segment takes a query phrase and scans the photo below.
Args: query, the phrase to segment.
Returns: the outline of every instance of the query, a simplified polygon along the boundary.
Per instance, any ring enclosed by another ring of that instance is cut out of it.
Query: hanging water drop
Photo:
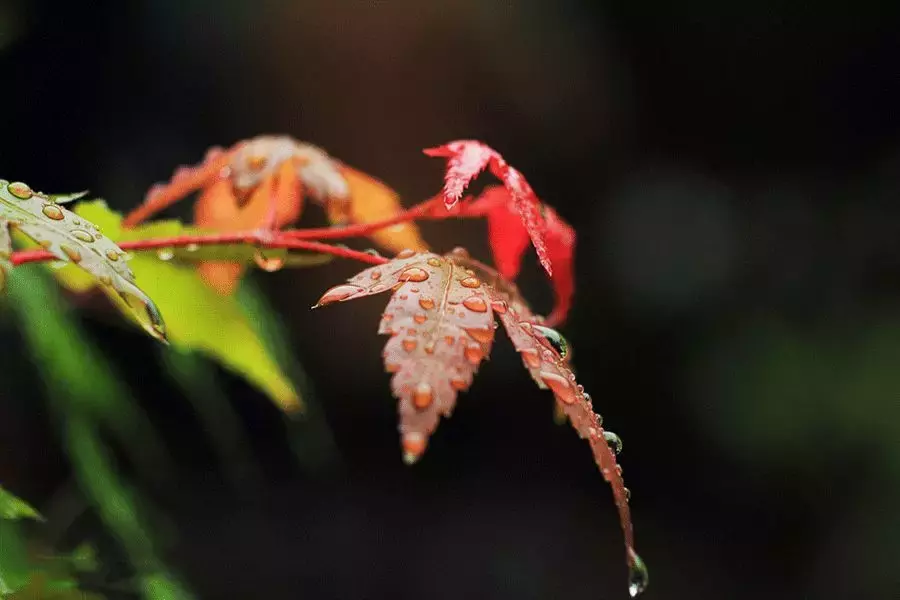
[[[275,272],[279,270],[284,266],[285,262],[283,258],[274,256],[270,257],[265,256],[261,251],[257,251],[254,255],[254,261],[259,268],[267,272]]]
[[[649,583],[649,575],[648,570],[642,559],[633,550],[629,549],[629,594],[633,599],[645,591]]]
[[[623,448],[623,444],[621,438],[616,434],[610,431],[604,431],[603,435],[606,442],[614,452],[616,454],[620,454]]]
[[[544,338],[563,360],[567,360],[570,354],[570,347],[567,340],[559,332],[554,329],[540,325],[535,324],[532,329]]]

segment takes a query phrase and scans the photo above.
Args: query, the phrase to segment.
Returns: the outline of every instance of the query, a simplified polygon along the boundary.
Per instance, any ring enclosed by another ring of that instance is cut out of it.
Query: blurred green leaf
[[[17,497],[0,486],[0,519],[17,520],[28,518],[38,520],[44,520],[42,516],[31,505]]]
[[[0,596],[5,596],[22,589],[31,581],[31,570],[28,560],[24,541],[17,523],[6,519],[0,519]]]
[[[69,313],[69,308],[63,301],[56,285],[34,264],[15,268],[9,275],[8,292],[11,307],[17,318],[26,343],[31,351],[32,360],[42,369],[43,383],[60,412],[88,416],[101,422],[122,444],[135,464],[149,479],[160,480],[170,469],[171,459],[146,417],[133,400],[131,395],[100,350],[91,343],[78,322]]]
[[[136,253],[129,262],[142,286],[156,301],[166,318],[169,340],[175,348],[200,351],[232,371],[240,374],[264,392],[286,412],[291,413],[301,410],[300,398],[289,378],[285,375],[269,349],[256,333],[247,316],[233,297],[221,295],[206,285],[192,267],[159,259],[155,253]],[[174,222],[153,223],[131,230],[120,230],[121,216],[111,211],[102,200],[80,204],[76,212],[103,227],[106,234],[116,239],[129,240],[175,235],[183,231],[180,225]],[[68,288],[76,290],[88,289],[93,283],[84,279],[77,271],[66,268],[55,271],[56,277]],[[122,302],[115,295],[111,295],[113,302]]]

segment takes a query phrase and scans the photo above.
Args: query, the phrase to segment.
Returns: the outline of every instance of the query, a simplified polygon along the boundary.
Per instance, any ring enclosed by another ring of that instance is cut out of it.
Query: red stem
[[[196,245],[201,246],[218,245],[249,244],[268,249],[300,249],[333,255],[375,265],[389,262],[384,257],[321,243],[320,240],[339,239],[364,236],[389,226],[424,218],[439,219],[454,217],[471,216],[451,213],[432,213],[433,207],[444,200],[438,195],[422,202],[399,214],[387,219],[343,227],[299,229],[271,232],[251,231],[228,233],[215,233],[166,237],[122,242],[118,244],[123,250],[140,251]],[[13,265],[18,265],[57,259],[54,255],[44,250],[25,250],[13,253],[10,259]]]

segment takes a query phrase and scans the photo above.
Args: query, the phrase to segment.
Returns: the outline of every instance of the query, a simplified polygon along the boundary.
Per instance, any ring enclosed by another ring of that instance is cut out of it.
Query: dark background
[[[422,0],[383,1],[97,1],[1,0],[0,5],[1,173],[50,192],[89,188],[125,211],[180,164],[196,163],[207,148],[266,133],[283,133],[320,145],[339,158],[392,184],[409,204],[438,191],[442,165],[419,151],[451,139],[476,137],[499,149],[578,232],[577,298],[564,332],[575,349],[573,362],[609,428],[620,434],[639,550],[651,569],[648,598],[896,598],[900,593],[900,51],[900,20],[889,2],[820,3]],[[378,300],[308,312],[323,289],[353,274],[359,265],[341,262],[319,270],[255,275],[282,317],[334,439],[296,461],[281,417],[263,396],[231,377],[228,398],[246,418],[261,476],[236,489],[225,482],[182,397],[164,383],[149,340],[87,313],[86,323],[134,384],[180,462],[177,488],[146,491],[167,512],[177,539],[166,555],[201,598],[626,598],[621,536],[609,492],[578,436],[553,422],[551,397],[537,389],[503,340],[450,421],[441,424],[423,461],[410,470],[400,462],[393,401],[379,359]],[[67,465],[43,413],[38,371],[4,368],[5,399],[19,408],[0,410],[1,479],[39,501],[67,480]],[[468,223],[427,224],[424,236],[440,251],[460,244],[489,259],[483,225]],[[549,310],[551,292],[530,255],[520,285],[540,310]]]

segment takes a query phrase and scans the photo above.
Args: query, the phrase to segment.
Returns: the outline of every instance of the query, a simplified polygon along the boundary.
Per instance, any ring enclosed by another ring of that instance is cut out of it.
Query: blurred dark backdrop
[[[5,81],[0,113],[2,174],[52,192],[89,188],[120,209],[132,208],[151,184],[200,159],[206,148],[265,133],[284,133],[321,145],[334,155],[391,183],[410,203],[439,189],[442,165],[419,150],[455,138],[479,137],[501,151],[578,231],[578,294],[566,333],[580,377],[611,429],[621,434],[639,550],[651,569],[650,598],[897,598],[900,594],[900,121],[900,18],[890,3],[759,3],[487,0],[310,1],[0,0],[0,71]],[[141,394],[181,462],[179,489],[155,492],[178,535],[169,558],[202,598],[625,598],[620,534],[609,492],[578,437],[553,423],[551,397],[535,389],[508,344],[501,343],[450,421],[442,423],[424,460],[411,470],[400,462],[394,412],[375,329],[379,300],[312,313],[307,310],[322,290],[352,274],[358,265],[341,263],[319,270],[256,276],[283,317],[340,454],[312,469],[294,462],[280,417],[264,397],[231,379],[228,398],[245,417],[264,477],[239,492],[225,485],[180,396],[161,382],[149,340],[84,316]],[[36,503],[66,479],[68,469],[43,413],[38,371],[4,369],[0,479],[31,490]],[[466,223],[424,227],[426,238],[439,250],[461,244],[488,259],[483,226]],[[540,309],[549,309],[550,292],[531,256],[520,284]]]

